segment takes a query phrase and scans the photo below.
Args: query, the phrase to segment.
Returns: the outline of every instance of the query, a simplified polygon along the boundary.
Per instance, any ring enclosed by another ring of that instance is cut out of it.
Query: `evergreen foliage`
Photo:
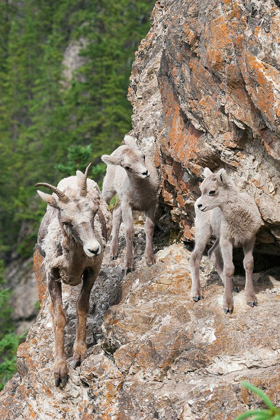
[[[11,320],[12,308],[9,303],[11,292],[8,288],[0,288],[0,326],[1,324],[0,333],[0,391],[2,390],[5,384],[13,375],[16,371],[16,353],[19,343],[23,336],[19,336],[14,333],[15,328]],[[4,265],[2,260],[0,260],[0,286],[5,287],[5,282],[3,278]]]
[[[91,160],[97,167],[91,174],[99,181],[104,170],[100,160],[101,153],[110,153],[120,142],[124,134],[131,129],[131,107],[126,98],[132,61],[139,42],[149,31],[149,17],[154,1],[150,0],[105,0],[16,0],[0,0],[0,193],[1,197],[0,212],[0,254],[7,259],[17,240],[18,233],[23,222],[27,221],[31,227],[29,236],[21,239],[17,251],[27,256],[31,254],[40,218],[45,209],[36,197],[34,186],[35,182],[49,182],[55,185],[62,176],[73,174],[77,168],[82,169]],[[68,50],[80,46],[79,57],[81,67],[72,72],[72,78],[67,77],[64,66],[64,55]]]

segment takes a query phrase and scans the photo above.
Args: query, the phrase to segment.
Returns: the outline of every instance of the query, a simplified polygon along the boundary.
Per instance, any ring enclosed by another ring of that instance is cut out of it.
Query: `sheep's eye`
[[[215,190],[211,190],[209,193],[210,197],[211,196],[215,195],[216,191]]]
[[[130,167],[126,166],[124,167],[125,169],[130,171],[132,169]]]
[[[72,227],[71,223],[67,222],[62,222],[65,227]]]

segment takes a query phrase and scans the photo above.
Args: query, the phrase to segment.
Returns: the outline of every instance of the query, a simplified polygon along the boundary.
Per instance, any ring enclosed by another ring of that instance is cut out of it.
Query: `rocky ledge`
[[[79,288],[64,286],[63,295],[67,318],[65,339],[70,375],[66,389],[55,388],[52,371],[53,357],[53,333],[51,317],[48,310],[49,300],[46,294],[44,273],[39,255],[35,254],[35,270],[38,282],[41,310],[37,320],[30,330],[26,342],[21,345],[18,352],[18,372],[1,393],[0,419],[64,419],[99,420],[103,419],[122,420],[140,419],[185,420],[231,420],[238,414],[253,406],[261,407],[261,403],[240,386],[240,381],[245,379],[264,389],[274,402],[279,404],[280,360],[278,315],[280,310],[280,269],[272,269],[254,275],[255,286],[259,305],[253,308],[246,306],[243,277],[235,277],[241,291],[234,296],[235,309],[233,315],[225,316],[222,307],[223,285],[205,257],[201,265],[204,293],[204,300],[194,303],[190,296],[189,252],[183,244],[175,244],[164,247],[157,252],[157,263],[151,267],[146,267],[143,256],[144,232],[140,224],[136,238],[136,270],[125,277],[122,273],[123,253],[120,260],[110,262],[108,250],[103,267],[92,293],[87,332],[88,356],[82,365],[75,370],[71,366],[72,348],[74,340],[76,319],[75,304]]]

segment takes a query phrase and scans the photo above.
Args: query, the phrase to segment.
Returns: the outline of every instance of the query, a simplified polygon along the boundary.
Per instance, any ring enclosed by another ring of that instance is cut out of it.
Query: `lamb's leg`
[[[223,262],[220,247],[219,243],[219,239],[216,239],[216,240],[208,252],[208,256],[210,260],[214,266],[220,277],[222,280],[223,268]]]
[[[244,258],[243,263],[246,275],[245,291],[246,301],[247,299],[247,304],[252,307],[256,305],[257,305],[257,299],[255,295],[253,283],[253,271],[254,263],[253,254],[253,250],[255,239],[255,238],[250,242],[243,246],[244,254]]]
[[[102,195],[107,204],[109,205],[110,202],[113,197],[116,193],[114,186],[114,180],[115,168],[111,168],[107,167],[107,171],[103,181],[102,190]]]
[[[122,214],[121,206],[119,205],[118,207],[114,209],[113,213],[112,234],[111,247],[110,251],[111,259],[113,260],[117,259],[119,251],[119,230],[121,222]]]
[[[64,331],[66,320],[63,308],[62,301],[62,296],[61,283],[57,281],[52,278],[50,278],[48,282],[48,288],[51,299],[51,303],[50,308],[53,320],[54,332],[54,337],[55,341],[54,346],[54,356],[55,360],[54,365],[54,370],[55,384],[57,387],[61,384],[64,388],[68,379],[68,371],[66,362],[66,358],[64,348]]]
[[[220,277],[223,282],[223,261],[221,253],[221,251],[219,243],[219,239],[216,239],[216,241],[208,252],[208,256],[214,266]],[[232,283],[232,291],[237,293],[239,292],[239,288]]]
[[[73,367],[75,368],[80,365],[87,356],[86,335],[86,331],[87,315],[89,308],[89,303],[90,293],[96,278],[99,270],[93,271],[92,269],[88,269],[84,272],[83,279],[83,283],[81,291],[78,299],[76,308],[77,312],[77,328],[76,337],[73,348]]]
[[[122,215],[125,226],[126,246],[125,268],[125,275],[133,270],[133,243],[134,233],[133,216],[131,207],[126,203],[122,203]]]
[[[195,247],[191,255],[190,262],[191,273],[192,283],[191,293],[193,300],[197,302],[198,300],[203,299],[202,293],[201,292],[201,288],[199,272],[199,267],[200,263],[203,253],[212,233],[212,228],[211,230],[210,222],[208,217],[203,215],[197,215],[195,223],[196,223],[195,243]]]
[[[153,244],[154,224],[156,205],[156,203],[153,203],[145,213],[146,219],[145,226],[146,240],[145,255],[148,267],[155,263],[155,258],[153,250]]]
[[[234,272],[234,267],[232,259],[233,257],[233,247],[231,243],[227,240],[223,238],[220,238],[220,243],[223,261],[224,265],[223,270],[223,280],[225,289],[224,290],[223,302],[224,312],[227,313],[233,313],[233,307],[232,284],[232,279]]]

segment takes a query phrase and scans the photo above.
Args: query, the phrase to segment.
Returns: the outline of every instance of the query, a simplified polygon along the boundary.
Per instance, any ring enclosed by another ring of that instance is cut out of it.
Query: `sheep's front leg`
[[[51,277],[48,282],[48,288],[51,299],[51,303],[50,308],[53,321],[55,342],[54,345],[54,358],[55,356],[54,369],[55,384],[57,387],[61,384],[64,388],[68,379],[68,371],[66,362],[66,358],[64,348],[64,331],[66,320],[63,308],[62,301],[62,296],[61,283],[55,280]]]
[[[146,218],[145,227],[146,239],[145,256],[147,261],[147,265],[150,266],[155,263],[155,258],[153,250],[153,245],[154,223],[156,206],[156,202],[154,202],[145,213]]]
[[[118,207],[114,209],[113,213],[112,234],[111,247],[110,251],[111,259],[113,260],[117,259],[119,251],[119,230],[121,222],[122,214],[121,206],[119,205]]]
[[[76,308],[77,312],[77,328],[76,337],[73,348],[73,368],[75,368],[81,364],[87,356],[86,335],[86,330],[87,316],[89,308],[89,303],[90,293],[96,278],[97,278],[99,270],[88,269],[84,272],[83,279],[83,283],[81,291],[78,299]]]
[[[128,203],[122,203],[122,215],[125,226],[126,247],[125,268],[125,275],[133,270],[133,244],[134,232],[133,217],[132,210]]]
[[[233,313],[233,307],[232,284],[232,278],[234,273],[233,256],[233,247],[231,243],[227,240],[223,238],[220,238],[220,243],[223,260],[224,265],[223,270],[223,280],[225,291],[224,289],[223,303],[224,313]]]
[[[244,258],[243,263],[246,275],[245,291],[246,301],[247,299],[247,304],[252,307],[257,305],[257,299],[255,295],[253,283],[253,271],[254,263],[253,254],[253,250],[255,239],[254,237],[254,239],[243,247],[244,253]]]

